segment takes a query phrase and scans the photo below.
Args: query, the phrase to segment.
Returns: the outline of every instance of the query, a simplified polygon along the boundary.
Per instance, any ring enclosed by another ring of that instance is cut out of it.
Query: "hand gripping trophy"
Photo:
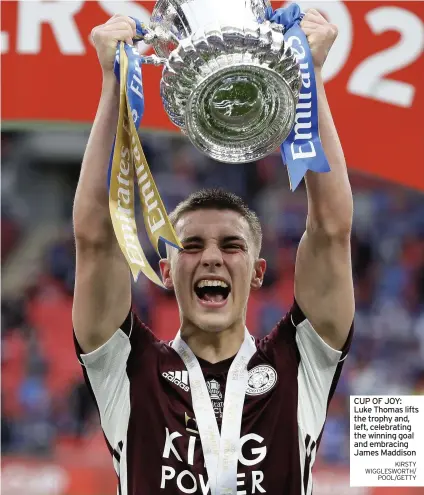
[[[144,110],[142,83],[142,64],[164,65],[160,86],[163,105],[171,121],[185,133],[197,149],[216,160],[228,163],[243,163],[257,160],[270,154],[280,146],[284,161],[287,166],[291,189],[296,188],[307,171],[325,172],[329,169],[319,138],[317,100],[313,65],[307,40],[299,25],[302,15],[297,4],[273,12],[269,0],[158,0],[154,7],[148,28],[135,19],[137,36],[132,41],[142,41],[153,46],[156,55],[140,56],[138,48],[121,41],[118,45],[114,69],[121,87],[119,120],[111,164],[109,195],[111,215],[117,237],[135,278],[142,272],[158,285],[163,284],[149,264],[137,239],[128,241],[128,225],[136,232],[133,189],[125,199],[127,209],[120,209],[121,173],[125,173],[128,184],[137,183],[147,235],[157,252],[160,239],[176,249],[182,246],[170,222],[144,155],[137,133]],[[122,168],[123,155],[131,162]],[[130,212],[124,219],[123,212]]]

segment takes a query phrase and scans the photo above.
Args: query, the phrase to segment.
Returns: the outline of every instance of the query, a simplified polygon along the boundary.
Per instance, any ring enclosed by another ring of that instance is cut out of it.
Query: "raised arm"
[[[84,352],[90,352],[106,342],[124,321],[130,309],[131,291],[130,271],[116,239],[110,217],[108,202],[107,177],[109,158],[111,152],[118,119],[119,89],[113,71],[114,60],[117,42],[123,40],[130,43],[135,34],[135,22],[128,17],[114,16],[105,24],[93,29],[92,36],[97,52],[103,75],[102,91],[97,112],[84,156],[74,204],[73,215],[74,232],[76,244],[76,275],[73,310],[73,323],[76,336],[80,345]]]
[[[308,214],[305,232],[301,240],[297,255],[295,274],[295,296],[299,305],[317,332],[331,347],[339,349],[343,346],[353,320],[354,310],[354,297],[351,261],[350,242],[353,208],[352,194],[341,144],[330,111],[320,70],[337,35],[337,28],[329,23],[315,10],[311,9],[306,13],[301,26],[307,37],[313,55],[318,96],[318,109],[320,138],[331,169],[329,173],[316,173],[309,171],[306,176],[306,181],[308,200]]]

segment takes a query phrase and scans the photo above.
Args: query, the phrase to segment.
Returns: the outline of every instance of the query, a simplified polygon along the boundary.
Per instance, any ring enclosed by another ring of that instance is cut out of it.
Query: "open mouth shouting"
[[[198,302],[203,306],[209,308],[220,308],[226,305],[228,297],[231,291],[231,285],[222,279],[210,278],[201,278],[194,284],[194,291],[197,297]]]

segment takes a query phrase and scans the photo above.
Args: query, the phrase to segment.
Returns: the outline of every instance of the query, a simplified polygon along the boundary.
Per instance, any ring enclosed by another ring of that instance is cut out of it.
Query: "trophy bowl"
[[[155,5],[145,41],[152,44],[157,56],[165,60],[160,88],[163,105],[171,121],[187,135],[195,147],[215,160],[228,163],[243,163],[257,160],[271,153],[287,138],[293,127],[295,119],[295,110],[302,82],[299,66],[294,55],[284,39],[283,26],[266,20],[266,9],[271,6],[269,0],[158,0]]]

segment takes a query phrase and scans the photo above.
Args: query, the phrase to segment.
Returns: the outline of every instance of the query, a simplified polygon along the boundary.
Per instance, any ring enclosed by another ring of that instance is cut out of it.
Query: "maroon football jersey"
[[[119,483],[119,493],[123,495],[154,495],[209,494],[210,490],[196,420],[193,411],[188,373],[181,358],[168,343],[159,340],[131,312],[122,326],[103,346],[88,354],[83,354],[76,343],[86,382],[93,393],[99,410],[102,428],[112,456]],[[352,330],[342,352],[332,349],[318,335],[295,303],[292,309],[267,337],[256,341],[257,351],[248,364],[249,378],[243,411],[237,481],[239,495],[258,494],[310,495],[312,491],[312,469],[324,424],[328,405],[339,377],[343,361],[349,348]],[[199,359],[219,426],[222,418],[227,373],[233,358],[213,364]]]

